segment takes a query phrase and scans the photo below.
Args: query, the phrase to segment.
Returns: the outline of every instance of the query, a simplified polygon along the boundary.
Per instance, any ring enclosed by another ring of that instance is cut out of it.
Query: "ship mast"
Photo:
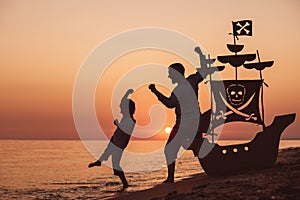
[[[257,55],[258,59],[258,62],[254,63],[250,63],[244,64],[244,67],[247,69],[255,69],[259,71],[260,79],[262,81],[261,90],[261,108],[262,122],[263,130],[265,129],[265,125],[264,118],[265,118],[264,109],[263,90],[264,92],[263,88],[264,84],[267,88],[268,86],[264,81],[262,75],[262,70],[263,70],[267,67],[271,67],[274,63],[274,61],[267,61],[261,62],[260,57],[258,50],[256,50]]]
[[[256,54],[236,54],[239,52],[243,50],[244,45],[238,44],[237,45],[236,39],[238,39],[238,36],[252,36],[252,21],[250,20],[242,20],[244,21],[232,22],[233,32],[229,34],[233,35],[233,40],[234,44],[227,44],[227,47],[230,52],[235,53],[232,55],[227,55],[217,56],[217,58],[220,62],[224,64],[228,63],[233,67],[235,68],[235,80],[238,80],[238,77],[237,68],[241,66],[247,61],[252,61],[256,58]]]
[[[258,50],[255,54],[245,54],[237,53],[242,51],[245,46],[241,44],[237,44],[238,36],[252,36],[252,20],[239,20],[241,21],[232,22],[233,32],[229,34],[233,35],[233,44],[227,44],[228,50],[234,54],[229,55],[225,55],[217,56],[217,58],[220,62],[224,64],[228,64],[235,68],[235,81],[239,81],[238,78],[238,72],[237,67],[243,66],[247,69],[254,69],[258,70],[260,75],[261,97],[260,101],[261,105],[261,117],[260,122],[265,130],[265,125],[264,120],[265,116],[264,111],[264,101],[263,96],[264,94],[263,85],[268,86],[264,81],[262,75],[262,70],[273,65],[274,61],[261,62]],[[229,105],[228,108],[233,112],[240,116],[246,113],[238,112],[244,108],[242,107],[233,107]],[[247,63],[247,62],[255,60],[256,56],[258,57],[258,62],[254,63]],[[230,122],[235,119],[231,117]],[[220,118],[216,115],[216,119]],[[253,120],[252,122],[257,121]]]
[[[211,84],[212,80],[212,76],[211,74],[216,71],[220,71],[224,70],[224,66],[219,66],[213,67],[210,65],[214,63],[216,59],[212,59],[210,58],[210,54],[208,54],[208,58],[203,54],[200,48],[201,47],[196,47],[195,50],[198,54],[200,59],[200,63],[201,69],[209,73],[210,89],[211,108],[212,110],[213,104],[213,103],[212,85]],[[215,138],[214,138],[216,134],[214,132],[214,128],[212,124],[213,123],[210,123],[209,128],[209,130],[207,130],[207,135],[211,135],[212,139],[212,143],[214,143]],[[213,112],[211,110],[210,116],[210,122],[213,122],[215,116]]]
[[[263,85],[262,83],[261,92],[261,98],[262,114],[262,122],[263,130],[265,129],[265,125],[264,114],[264,106],[263,91],[264,91],[263,89]],[[260,68],[259,72],[260,74],[260,78],[263,84],[262,70]],[[258,50],[256,50],[259,63],[261,63],[259,54]]]
[[[238,78],[238,74],[237,76],[238,71],[236,66],[235,68],[235,80],[239,79]],[[233,31],[232,35],[233,35],[234,44],[236,47],[236,39],[237,37],[234,33]],[[237,54],[237,52],[233,52],[235,53],[236,56]]]
[[[213,100],[212,87],[211,83],[212,79],[212,75],[210,74],[209,73],[210,89],[210,106],[212,110],[213,104]],[[213,128],[212,123],[210,123],[209,131],[209,135],[210,133],[212,138],[212,143],[214,143],[214,137],[215,135],[214,130],[214,126]],[[211,122],[214,121],[214,114],[211,110],[210,120]],[[209,69],[211,67],[211,63],[209,61],[208,65]],[[208,54],[208,60],[212,60],[210,58],[210,54]]]

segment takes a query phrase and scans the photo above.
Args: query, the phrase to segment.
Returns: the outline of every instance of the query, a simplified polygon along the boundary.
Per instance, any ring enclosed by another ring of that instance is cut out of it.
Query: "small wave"
[[[111,182],[113,181],[106,183],[105,186],[116,186],[122,184],[119,182]]]
[[[101,184],[98,182],[56,182],[52,183],[46,183],[47,186],[48,184],[51,185],[88,185]]]

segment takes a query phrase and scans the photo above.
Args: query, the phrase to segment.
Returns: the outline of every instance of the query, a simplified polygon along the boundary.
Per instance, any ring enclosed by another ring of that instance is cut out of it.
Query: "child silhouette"
[[[133,130],[135,126],[136,121],[133,117],[135,110],[135,102],[127,97],[134,92],[133,89],[129,89],[123,97],[120,104],[120,111],[123,116],[120,122],[115,118],[114,123],[117,127],[107,147],[104,152],[97,161],[93,162],[88,165],[89,168],[96,166],[101,166],[101,162],[108,159],[111,154],[112,158],[112,162],[114,173],[114,175],[119,176],[123,184],[123,188],[127,188],[129,185],[127,181],[123,171],[120,165],[120,161],[124,150],[127,146],[131,136]]]

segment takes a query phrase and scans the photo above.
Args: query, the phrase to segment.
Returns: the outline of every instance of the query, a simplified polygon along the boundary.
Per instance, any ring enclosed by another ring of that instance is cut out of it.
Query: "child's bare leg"
[[[112,155],[112,162],[114,170],[114,175],[119,176],[120,180],[122,181],[123,187],[124,188],[130,187],[129,186],[129,185],[122,169],[120,165],[120,161],[123,153],[123,150],[119,148],[115,149],[115,150]]]
[[[108,157],[112,154],[113,150],[113,147],[114,143],[113,145],[110,141],[107,147],[104,152],[97,161],[93,162],[88,165],[89,168],[96,166],[101,166],[101,162],[104,160],[108,160]]]
[[[96,166],[101,166],[101,161],[97,160],[98,161],[93,162],[88,165],[89,168]]]
[[[114,175],[119,176],[120,180],[122,181],[123,187],[124,189],[129,187],[130,186],[127,181],[127,180],[123,171],[118,170],[114,169]]]

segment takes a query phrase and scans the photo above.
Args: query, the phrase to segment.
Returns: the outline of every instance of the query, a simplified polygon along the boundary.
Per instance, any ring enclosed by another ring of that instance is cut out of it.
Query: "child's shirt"
[[[126,148],[128,144],[132,133],[135,126],[135,120],[129,117],[123,117],[120,122],[119,126],[118,127],[114,133],[113,137],[111,139],[112,142],[117,146],[122,149],[124,149]]]

